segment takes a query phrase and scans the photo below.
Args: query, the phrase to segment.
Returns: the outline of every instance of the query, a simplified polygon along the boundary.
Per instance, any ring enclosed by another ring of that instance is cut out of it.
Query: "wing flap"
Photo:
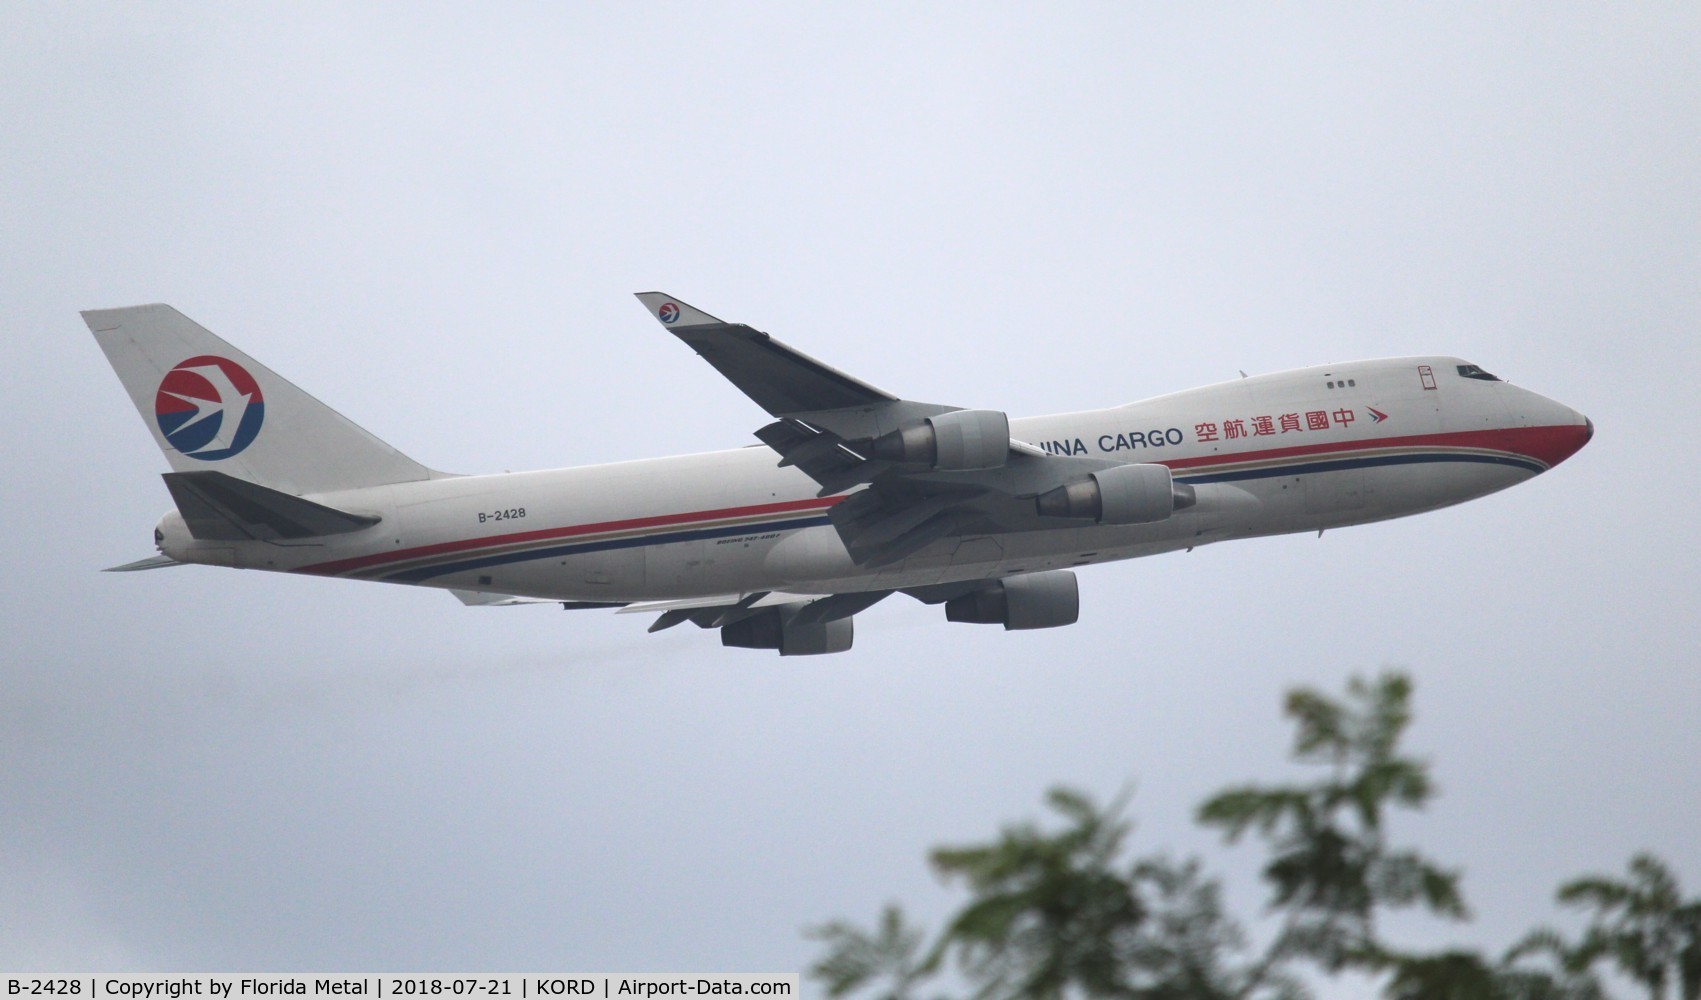
[[[796,613],[792,620],[795,624],[808,625],[822,624],[851,617],[891,595],[895,591],[887,590],[839,593],[804,604]]]
[[[751,593],[633,603],[621,608],[616,614],[661,612],[648,631],[653,632],[665,630],[688,621],[703,629],[718,628],[746,619],[767,608],[793,606],[803,608],[809,616],[806,623],[817,624],[851,616],[889,595],[892,591],[828,595],[757,591]]]
[[[821,486],[817,496],[829,496],[863,483],[871,482],[892,467],[890,462],[865,458],[851,447],[839,435],[793,418],[783,418],[759,429],[755,435],[781,456],[780,467],[795,466],[807,474]]]
[[[646,613],[680,611],[690,611],[708,608],[718,608],[734,605],[750,596],[741,594],[726,594],[684,599],[649,601],[630,603],[616,612],[616,614]]]

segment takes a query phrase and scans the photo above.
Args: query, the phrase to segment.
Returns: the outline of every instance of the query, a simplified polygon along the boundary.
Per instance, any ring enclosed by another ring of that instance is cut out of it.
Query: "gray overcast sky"
[[[1557,882],[1653,849],[1701,892],[1697,552],[1694,394],[1701,313],[1701,12],[1694,3],[1331,5],[498,5],[12,4],[0,9],[0,371],[13,424],[1,486],[8,571],[0,579],[0,967],[154,969],[794,970],[817,953],[799,928],[840,915],[866,922],[891,898],[933,921],[956,899],[926,872],[924,850],[1036,813],[1042,788],[1061,779],[1106,796],[1135,781],[1136,848],[1205,852],[1243,913],[1257,908],[1253,851],[1223,849],[1189,823],[1190,806],[1227,782],[1286,774],[1279,692],[1399,663],[1418,679],[1413,747],[1434,762],[1443,797],[1397,832],[1465,871],[1474,925],[1397,924],[1412,944],[1459,938],[1497,948],[1553,912]],[[78,309],[167,300],[426,464],[470,472],[582,464],[745,444],[764,416],[648,318],[629,293],[654,288],[768,331],[877,385],[913,397],[1034,414],[1117,403],[1253,372],[1404,352],[1454,352],[1592,416],[1595,442],[1552,474],[1476,503],[1399,522],[1211,548],[1084,571],[1081,625],[1018,635],[944,623],[938,610],[895,599],[861,616],[852,653],[804,661],[730,649],[689,628],[646,637],[641,619],[539,608],[466,609],[439,592],[193,568],[133,576],[95,571],[148,554],[166,466],[76,314]]]

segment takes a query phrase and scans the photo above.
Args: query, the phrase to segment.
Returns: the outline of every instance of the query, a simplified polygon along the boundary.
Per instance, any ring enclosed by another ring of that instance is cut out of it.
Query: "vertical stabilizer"
[[[166,304],[84,311],[83,317],[175,472],[216,472],[296,495],[423,480],[441,475],[412,460]]]

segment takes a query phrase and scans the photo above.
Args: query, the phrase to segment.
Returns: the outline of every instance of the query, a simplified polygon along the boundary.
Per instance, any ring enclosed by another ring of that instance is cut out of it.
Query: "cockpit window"
[[[1498,377],[1473,364],[1457,365],[1457,373],[1463,377],[1488,381],[1501,381]]]

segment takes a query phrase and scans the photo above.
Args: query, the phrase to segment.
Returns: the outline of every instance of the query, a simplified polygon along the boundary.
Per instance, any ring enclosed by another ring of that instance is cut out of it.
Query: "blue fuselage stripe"
[[[1195,484],[1238,481],[1383,466],[1442,463],[1468,463],[1505,465],[1536,473],[1544,472],[1547,467],[1531,459],[1508,454],[1415,453],[1411,454],[1375,456],[1293,463],[1256,469],[1177,474],[1177,480]]]

